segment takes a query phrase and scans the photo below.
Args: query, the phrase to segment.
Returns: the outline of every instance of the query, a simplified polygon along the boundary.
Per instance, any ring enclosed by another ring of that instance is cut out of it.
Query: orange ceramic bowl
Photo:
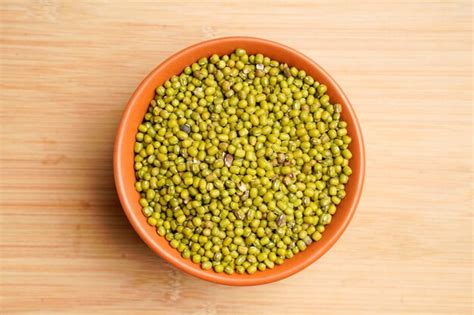
[[[365,161],[363,139],[359,124],[351,104],[335,81],[316,63],[304,55],[286,46],[274,42],[256,38],[244,37],[226,37],[202,42],[180,51],[163,62],[144,79],[133,94],[123,114],[116,136],[114,151],[114,173],[116,188],[123,208],[134,229],[151,249],[174,266],[191,275],[216,283],[241,286],[265,284],[285,278],[303,269],[321,257],[340,237],[350,222],[360,198],[364,179]],[[331,100],[342,105],[342,119],[348,123],[348,133],[353,140],[349,147],[353,155],[350,164],[353,172],[346,187],[347,194],[337,209],[321,240],[312,244],[304,251],[287,260],[283,264],[252,275],[227,274],[201,269],[199,265],[181,257],[178,251],[171,247],[166,239],[158,235],[155,228],[148,225],[139,205],[139,193],[135,191],[134,152],[135,134],[154,95],[155,88],[163,83],[173,75],[181,73],[186,66],[190,65],[202,56],[231,54],[236,48],[243,48],[250,54],[261,53],[274,59],[304,70],[316,80],[327,85]]]

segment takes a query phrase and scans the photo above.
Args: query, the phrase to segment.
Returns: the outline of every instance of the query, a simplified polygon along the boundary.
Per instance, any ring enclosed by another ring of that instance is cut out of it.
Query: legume
[[[326,225],[330,223],[339,203],[346,196],[345,187],[352,173],[349,162],[352,157],[349,146],[352,140],[348,134],[347,123],[341,120],[341,104],[332,104],[325,85],[320,83],[303,71],[259,54],[249,56],[244,49],[238,48],[231,55],[203,57],[159,86],[136,135],[135,152],[136,189],[140,194],[140,204],[149,224],[187,259],[191,260],[206,270],[229,274],[251,274],[273,268],[321,239]]]

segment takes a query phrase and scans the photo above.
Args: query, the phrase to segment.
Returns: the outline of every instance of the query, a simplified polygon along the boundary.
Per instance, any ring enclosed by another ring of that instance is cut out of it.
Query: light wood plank
[[[472,314],[472,3],[468,1],[249,1],[22,1],[1,0],[0,157],[0,313],[56,313],[262,314]],[[301,273],[275,284],[246,288],[234,288],[211,284],[185,275],[153,254],[138,238],[124,216],[115,193],[111,163],[114,135],[123,109],[134,88],[151,69],[175,51],[202,40],[229,35],[250,35],[278,41],[304,52],[328,70],[341,85],[356,108],[364,133],[367,151],[367,177],[363,197],[357,213],[347,232],[328,254]]]

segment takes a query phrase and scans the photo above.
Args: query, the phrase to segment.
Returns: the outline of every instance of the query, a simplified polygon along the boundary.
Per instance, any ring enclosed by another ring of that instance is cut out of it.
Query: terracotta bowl
[[[287,277],[303,269],[321,257],[340,237],[350,222],[360,198],[364,179],[365,161],[363,140],[361,130],[353,108],[341,89],[325,70],[306,56],[286,46],[268,40],[246,37],[226,37],[202,42],[179,51],[156,67],[139,85],[126,106],[116,136],[114,151],[114,173],[116,188],[123,208],[134,229],[151,249],[171,264],[187,273],[205,280],[221,284],[242,286],[270,283]],[[178,251],[172,248],[166,240],[157,234],[155,228],[148,225],[139,205],[139,194],[135,191],[134,158],[135,134],[154,95],[155,88],[163,83],[173,75],[179,74],[187,66],[204,56],[229,54],[237,48],[243,48],[250,54],[261,53],[274,59],[304,70],[318,81],[327,85],[331,101],[342,104],[342,119],[348,123],[348,133],[353,139],[350,148],[353,154],[350,164],[353,172],[346,187],[347,195],[338,207],[337,212],[325,231],[321,240],[312,244],[304,251],[287,260],[280,266],[250,275],[216,273],[212,270],[204,271],[199,265],[181,257]]]

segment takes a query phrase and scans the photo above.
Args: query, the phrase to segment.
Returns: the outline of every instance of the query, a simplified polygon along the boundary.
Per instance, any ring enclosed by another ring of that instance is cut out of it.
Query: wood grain
[[[472,3],[468,1],[291,1],[106,1],[5,1],[1,1],[1,55],[0,126],[1,130],[0,187],[1,313],[104,313],[215,314],[472,314],[472,267],[472,165]],[[135,234],[123,214],[115,192],[111,165],[114,134],[127,100],[141,79],[156,65],[177,50],[206,39],[230,35],[249,35],[275,40],[295,48],[313,58],[333,75],[353,102],[363,127],[367,152],[367,177],[363,197],[353,222],[339,242],[323,258],[299,274],[277,283],[251,288],[228,287],[207,283],[179,272],[151,252]]]

